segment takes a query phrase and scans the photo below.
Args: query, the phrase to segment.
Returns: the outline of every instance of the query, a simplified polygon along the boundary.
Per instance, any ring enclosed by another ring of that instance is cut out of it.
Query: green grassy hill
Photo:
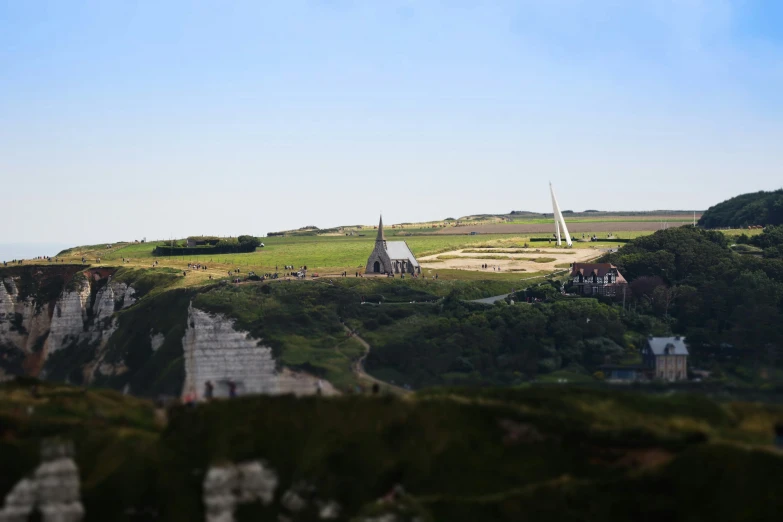
[[[191,521],[204,519],[200,488],[209,465],[263,458],[281,478],[272,506],[246,505],[238,511],[238,520],[275,520],[287,511],[281,505],[282,494],[293,484],[307,482],[317,500],[336,500],[342,507],[340,520],[354,520],[357,514],[396,509],[418,513],[422,520],[479,521],[555,520],[604,521],[776,520],[783,507],[783,457],[770,446],[774,423],[783,421],[783,408],[742,403],[719,403],[693,395],[653,396],[562,387],[530,389],[438,390],[405,398],[356,396],[337,398],[251,397],[168,411],[168,426],[156,425],[153,404],[112,392],[40,384],[38,397],[30,396],[30,381],[0,384],[0,497],[36,465],[40,441],[53,436],[74,440],[88,522],[138,520]],[[406,493],[395,506],[376,502],[399,483]],[[291,520],[317,520],[311,508]]]
[[[722,202],[709,208],[698,221],[699,226],[710,228],[740,227],[772,225],[783,225],[783,188],[775,191],[761,191],[739,195]]]

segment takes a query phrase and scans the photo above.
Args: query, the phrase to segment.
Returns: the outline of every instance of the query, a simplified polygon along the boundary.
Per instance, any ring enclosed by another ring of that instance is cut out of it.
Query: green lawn
[[[111,249],[106,249],[106,244],[70,248],[64,257],[69,261],[79,262],[83,255],[89,263],[95,263],[99,257],[104,265],[119,264],[122,259],[131,259],[131,266],[149,267],[155,259],[161,267],[172,267],[182,271],[190,263],[203,263],[215,270],[212,274],[194,274],[181,282],[180,287],[204,283],[210,275],[214,277],[226,277],[229,269],[240,268],[244,274],[252,270],[259,273],[278,271],[283,273],[285,265],[307,266],[310,272],[335,273],[346,271],[350,274],[363,271],[367,258],[373,247],[375,232],[369,228],[363,236],[299,236],[262,238],[265,246],[252,253],[162,257],[153,257],[152,250],[165,241],[153,241],[145,243],[113,243]],[[476,251],[480,248],[520,248],[527,244],[531,253],[537,248],[556,248],[552,242],[530,242],[531,237],[542,236],[533,234],[428,235],[394,236],[410,233],[411,229],[392,229],[387,235],[390,240],[405,240],[415,255],[421,257],[466,248]],[[620,247],[624,244],[607,238],[596,242],[583,242],[580,233],[574,235],[573,248],[587,248],[604,249]],[[445,277],[468,279],[493,279],[491,274],[475,274],[468,271],[452,271],[440,270],[441,275]],[[614,238],[627,240],[652,233],[643,231],[631,231],[615,233]],[[728,235],[737,235],[742,233],[757,234],[759,230],[727,230]],[[519,279],[518,274],[504,273],[498,276],[506,280]],[[605,237],[606,232],[597,233],[598,237]],[[486,254],[503,254],[499,252],[486,252]],[[431,228],[420,230],[431,232]],[[593,234],[585,233],[585,238]]]

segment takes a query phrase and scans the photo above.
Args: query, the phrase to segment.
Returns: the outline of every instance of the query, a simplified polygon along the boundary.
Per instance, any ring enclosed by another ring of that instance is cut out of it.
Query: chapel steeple
[[[384,242],[386,241],[383,229],[382,215],[381,215],[378,227],[378,231],[376,239],[376,242]]]

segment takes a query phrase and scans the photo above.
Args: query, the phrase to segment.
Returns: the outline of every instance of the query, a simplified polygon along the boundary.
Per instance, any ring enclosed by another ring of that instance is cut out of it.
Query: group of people
[[[214,398],[215,385],[208,379],[204,384],[204,388],[203,399],[209,401]],[[186,405],[195,406],[198,399],[195,389],[192,389],[182,398]],[[232,399],[237,397],[237,386],[235,382],[229,379],[226,383],[228,390],[228,397]]]
[[[501,271],[501,267],[496,265],[493,265],[492,267],[493,271]],[[487,264],[482,264],[481,267],[483,269],[488,269],[490,266]]]
[[[199,263],[194,264],[190,263],[187,264],[189,265],[187,265],[189,269],[198,270],[207,270],[207,266]]]

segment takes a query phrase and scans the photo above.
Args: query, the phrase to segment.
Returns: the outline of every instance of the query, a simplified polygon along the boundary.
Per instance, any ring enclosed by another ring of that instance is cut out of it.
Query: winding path
[[[353,371],[359,379],[368,381],[379,385],[382,389],[385,388],[394,393],[399,394],[407,394],[411,392],[411,390],[380,380],[367,373],[364,368],[364,362],[371,348],[369,343],[351,330],[348,326],[343,325],[345,330],[365,348],[365,353],[353,363]]]

